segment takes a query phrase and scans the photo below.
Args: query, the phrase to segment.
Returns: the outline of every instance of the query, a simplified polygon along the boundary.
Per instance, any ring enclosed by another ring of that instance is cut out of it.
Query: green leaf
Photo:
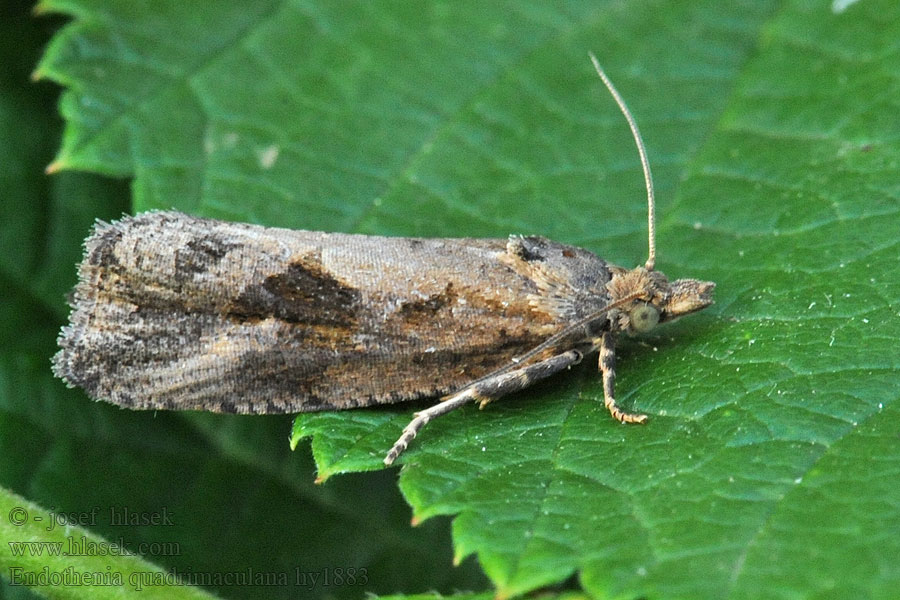
[[[471,593],[461,593],[445,596],[435,593],[430,593],[426,594],[404,595],[399,595],[381,596],[377,598],[380,600],[492,600],[493,596],[488,593],[475,594]]]
[[[29,502],[23,498],[0,487],[0,510],[5,518],[0,521],[0,537],[7,545],[0,554],[0,566],[12,586],[30,585],[31,589],[50,598],[71,599],[141,598],[194,599],[210,599],[215,597],[197,588],[179,583],[160,568],[138,557],[128,553],[114,541],[109,541],[94,535],[87,529],[69,524],[54,512]],[[86,521],[92,517],[89,512],[83,515]]]
[[[898,86],[900,10],[888,0],[718,3],[711,1],[668,3],[647,0],[629,3],[370,3],[258,2],[199,7],[185,3],[45,3],[79,17],[54,40],[37,72],[68,86],[62,104],[68,127],[55,166],[134,176],[135,209],[175,207],[198,214],[301,228],[449,237],[538,233],[583,246],[627,267],[642,262],[645,244],[642,180],[627,128],[590,67],[586,51],[595,51],[642,126],[657,181],[659,268],[670,275],[717,281],[717,306],[618,349],[618,394],[622,405],[652,415],[646,427],[622,427],[606,415],[596,370],[590,363],[480,412],[471,406],[431,423],[402,458],[400,486],[418,521],[452,514],[456,560],[474,553],[501,596],[512,596],[579,575],[581,587],[593,597],[726,598],[892,598],[900,582],[900,491],[897,486],[898,307]],[[295,422],[294,439],[310,435],[320,476],[381,468],[380,461],[416,406],[304,416]],[[212,430],[221,422],[200,417],[181,435]],[[226,433],[209,446],[223,450],[233,443]],[[257,456],[248,440],[234,456]],[[289,512],[284,503],[268,508],[281,519]]]
[[[456,593],[452,595],[443,595],[432,592],[432,593],[408,595],[402,595],[378,596],[376,600],[493,600],[494,596],[489,593]],[[571,592],[565,592],[554,594],[543,592],[540,597],[546,600],[587,600],[588,597],[581,593]]]

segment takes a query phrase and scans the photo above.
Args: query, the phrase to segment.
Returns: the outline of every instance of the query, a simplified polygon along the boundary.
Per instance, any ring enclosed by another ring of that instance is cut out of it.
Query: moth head
[[[699,311],[713,304],[712,293],[716,286],[715,282],[710,282],[691,279],[679,279],[670,284],[662,314],[661,321],[670,321],[682,316]]]
[[[607,285],[607,289],[610,295],[611,304],[620,304],[620,308],[610,316],[614,329],[632,334],[648,332],[657,325],[703,309],[712,304],[712,294],[716,283],[689,279],[682,279],[671,282],[660,272],[639,267],[631,270],[620,269],[613,271],[613,277]]]

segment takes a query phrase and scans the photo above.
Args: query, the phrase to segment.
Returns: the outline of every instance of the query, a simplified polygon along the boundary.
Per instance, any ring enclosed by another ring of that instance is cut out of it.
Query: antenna
[[[643,170],[648,197],[648,223],[649,255],[645,265],[646,269],[652,271],[655,265],[655,205],[653,185],[649,162],[644,144],[636,123],[624,101],[612,83],[603,70],[594,54],[589,51],[589,56],[599,76],[613,97],[628,123],[638,150]]]

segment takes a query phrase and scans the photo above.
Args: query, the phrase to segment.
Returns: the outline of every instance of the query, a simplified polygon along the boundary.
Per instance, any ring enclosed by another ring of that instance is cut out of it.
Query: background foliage
[[[841,1],[456,3],[258,1],[230,3],[49,1],[31,18],[25,6],[3,5],[0,102],[0,283],[0,484],[50,509],[72,512],[119,507],[173,513],[173,527],[116,527],[102,519],[91,532],[129,543],[178,542],[179,554],[144,558],[168,570],[323,573],[338,568],[367,568],[366,585],[214,588],[222,597],[358,597],[363,593],[488,590],[504,597],[559,583],[597,598],[891,598],[900,583],[898,356],[900,285],[898,262],[900,8],[887,0]],[[304,416],[293,425],[294,453],[287,448],[292,418],[129,412],[92,402],[52,378],[48,368],[83,239],[93,220],[153,208],[298,228],[430,236],[495,236],[534,232],[583,246],[626,267],[643,261],[645,241],[642,180],[626,126],[591,70],[587,50],[597,53],[640,122],[658,181],[660,270],[718,282],[714,308],[619,348],[618,389],[622,404],[653,416],[646,427],[619,427],[604,414],[596,368],[589,364],[481,412],[472,407],[432,423],[402,459],[400,487],[415,519],[379,460],[415,407]],[[3,576],[16,560],[0,547]],[[46,595],[77,596],[72,588],[43,590]],[[311,437],[320,486],[303,437]],[[0,594],[24,596],[22,588],[5,586]],[[15,500],[6,493],[1,519]]]

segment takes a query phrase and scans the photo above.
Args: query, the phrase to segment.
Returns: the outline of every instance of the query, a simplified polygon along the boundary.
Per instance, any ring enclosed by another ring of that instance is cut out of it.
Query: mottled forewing
[[[396,238],[297,231],[200,219],[173,212],[151,212],[110,224],[99,223],[87,241],[69,324],[62,332],[53,370],[70,384],[84,388],[91,396],[133,408],[190,409],[257,413],[290,412],[349,408],[446,394],[506,364],[564,327],[582,312],[584,295],[592,306],[605,303],[601,286],[609,277],[604,263],[588,252],[537,238],[498,240]],[[601,292],[586,293],[585,283],[597,282]]]

